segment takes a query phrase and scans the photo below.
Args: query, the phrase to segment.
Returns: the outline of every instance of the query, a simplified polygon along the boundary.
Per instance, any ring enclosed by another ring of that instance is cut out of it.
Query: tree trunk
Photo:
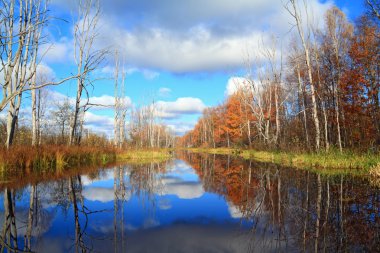
[[[78,144],[76,139],[78,132],[77,134],[79,111],[80,113],[80,105],[83,88],[82,79],[80,78],[78,78],[77,85],[77,92],[75,106],[73,118],[73,123],[72,121],[70,136],[69,141],[70,145]],[[80,67],[79,70],[80,72]]]
[[[303,87],[302,79],[301,79],[299,66],[297,63],[297,68],[298,86],[298,92],[299,96],[298,100],[301,101],[302,101],[302,107],[301,106],[301,102],[299,102],[300,104],[299,106],[301,110],[302,108],[303,113],[303,127],[304,127],[306,143],[306,144],[308,148],[310,144],[309,141],[309,137],[307,123],[306,106],[305,102],[306,98],[305,99],[305,94],[303,91]]]
[[[14,138],[17,124],[19,111],[21,103],[22,95],[23,94],[21,94],[11,101],[9,111],[8,109],[7,124],[7,131],[6,148],[10,149],[10,147],[13,143]]]
[[[293,7],[294,13],[292,14],[295,19],[299,35],[301,39],[302,45],[304,49],[304,51],[306,62],[307,67],[311,93],[312,103],[312,107],[313,111],[312,115],[314,123],[315,129],[315,147],[318,152],[320,148],[320,125],[318,116],[318,112],[316,94],[316,89],[313,82],[312,69],[310,56],[309,49],[307,42],[304,36],[303,28],[295,1],[296,0],[290,0],[290,3],[291,1]]]

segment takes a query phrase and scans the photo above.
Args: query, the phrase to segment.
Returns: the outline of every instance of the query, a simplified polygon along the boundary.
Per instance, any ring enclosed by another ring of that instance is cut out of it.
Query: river
[[[127,164],[93,170],[81,170],[58,177],[50,177],[38,180],[32,177],[17,182],[0,184],[0,220],[2,224],[0,248],[7,252],[197,252],[380,252],[380,190],[371,184],[368,179],[355,176],[341,175],[330,176],[268,163],[242,160],[234,157],[202,154],[178,153],[175,159],[163,163]]]

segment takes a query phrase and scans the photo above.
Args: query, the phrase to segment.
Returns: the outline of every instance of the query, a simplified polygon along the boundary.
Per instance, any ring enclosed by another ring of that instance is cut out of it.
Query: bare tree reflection
[[[1,242],[1,250],[2,252],[6,249],[10,251],[11,252],[19,252],[20,250],[19,248],[18,250],[17,232],[15,212],[15,197],[14,190],[9,190],[7,187],[4,191],[4,222],[2,231]]]

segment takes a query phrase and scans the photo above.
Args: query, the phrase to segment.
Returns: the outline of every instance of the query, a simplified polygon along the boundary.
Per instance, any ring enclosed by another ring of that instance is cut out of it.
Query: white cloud
[[[175,123],[167,124],[167,125],[175,134],[179,136],[183,135],[187,132],[193,129],[196,123],[197,122],[188,123],[190,122],[173,122]]]
[[[247,0],[231,1],[224,1],[208,0],[196,5],[201,0],[183,1],[176,3],[165,1],[154,9],[150,8],[155,5],[150,3],[140,10],[145,18],[138,20],[136,26],[128,29],[122,27],[118,19],[113,18],[103,19],[101,23],[108,44],[111,37],[113,40],[112,44],[122,49],[128,57],[126,57],[127,63],[139,68],[171,71],[175,73],[187,73],[191,72],[228,70],[242,67],[245,56],[243,52],[249,44],[255,45],[260,41],[264,41],[264,47],[270,44],[272,33],[281,38],[287,36],[293,20],[291,16],[285,9],[281,0],[258,1]],[[326,9],[331,6],[331,2],[321,3],[317,0],[311,0],[307,2],[316,17],[322,16]],[[155,18],[154,27],[150,21],[151,17]],[[252,51],[257,52],[258,48],[253,46]],[[132,9],[139,7],[131,5]],[[185,19],[187,24],[182,24]]]
[[[202,113],[203,111],[206,107],[202,100],[198,98],[188,97],[183,97],[179,98],[175,101],[170,102],[164,101],[158,101],[155,105],[157,116],[166,119],[176,118],[180,116],[180,115],[189,114],[195,114]]]
[[[274,34],[281,39],[288,36],[293,21],[291,16],[284,7],[284,1],[278,0],[239,0],[235,1],[225,0],[189,0],[179,1],[163,0],[158,3],[147,0],[133,0],[129,1],[113,0],[111,1],[101,1],[104,14],[99,24],[102,41],[98,46],[105,47],[114,46],[124,53],[126,65],[132,68],[140,69],[147,78],[156,78],[158,71],[162,70],[177,73],[189,73],[201,71],[215,71],[236,69],[242,67],[244,58],[243,52],[249,44],[256,45],[258,41],[263,41],[266,46],[270,40],[269,34]],[[326,10],[332,5],[332,1],[321,2],[317,0],[308,0],[308,4],[314,16],[312,20],[320,19]],[[59,41],[53,55],[58,55],[50,58],[60,58],[68,49],[64,48],[64,43]],[[74,0],[55,0],[52,2],[62,7],[77,4]],[[257,47],[253,47],[252,51],[257,52]]]
[[[113,133],[114,125],[114,118],[111,116],[102,115],[98,115],[88,111],[85,115],[85,126],[95,132],[99,133],[103,133],[107,135],[110,135],[110,133]]]
[[[257,31],[252,32],[246,36],[240,36],[234,35],[223,37],[214,36],[208,29],[204,28],[192,29],[182,34],[177,34],[173,31],[162,28],[150,28],[142,32],[136,32],[124,31],[124,36],[114,38],[118,47],[122,47],[124,52],[128,55],[129,64],[137,66],[141,68],[163,70],[170,71],[176,73],[182,73],[204,71],[227,70],[233,68],[241,67],[243,62],[243,51],[244,47],[248,41],[258,41],[261,37]]]
[[[250,87],[249,80],[243,77],[230,77],[227,83],[225,94],[229,96],[234,94],[235,92],[241,88]]]
[[[244,216],[242,212],[240,211],[238,207],[237,207],[232,203],[228,202],[227,204],[228,206],[228,210],[231,216],[231,217],[236,219],[239,218],[243,218]]]
[[[67,99],[69,99],[70,103],[74,103],[74,98],[70,98],[70,97],[59,92],[52,90],[50,92],[49,90],[49,95],[52,101],[56,102],[60,103],[58,102],[63,102]]]
[[[131,75],[135,73],[140,73],[143,75],[145,79],[151,81],[159,77],[160,73],[158,72],[146,69],[141,69],[134,67],[129,67],[119,71],[122,72],[123,70],[126,75]],[[115,73],[115,67],[111,65],[106,65],[100,69],[101,74],[105,74],[113,78],[113,77]]]
[[[38,78],[45,79],[43,80],[44,82],[53,81],[56,77],[56,75],[53,69],[49,66],[44,63],[40,63],[37,67],[37,72],[36,70],[37,76],[36,75],[38,81]]]
[[[84,189],[82,194],[87,200],[94,201],[99,201],[103,203],[106,203],[114,200],[114,191],[112,188],[94,187],[88,187]]]
[[[66,37],[62,37],[59,41],[48,43],[41,45],[40,49],[40,53],[43,57],[43,61],[50,63],[67,63],[68,60],[72,61],[73,57],[73,42]]]
[[[106,109],[114,106],[115,102],[115,98],[112,96],[107,95],[103,95],[98,97],[96,96],[94,96],[89,98],[89,103],[98,105],[100,105],[95,108],[97,109]],[[125,104],[127,108],[130,108],[132,106],[132,102],[130,98],[131,97],[126,96],[125,99]]]
[[[184,179],[177,177],[172,177],[168,176],[162,178],[162,182],[161,182],[163,186],[161,190],[161,195],[176,195],[178,198],[183,199],[192,199],[199,198],[204,195],[204,191],[202,183],[200,182],[185,181]]]

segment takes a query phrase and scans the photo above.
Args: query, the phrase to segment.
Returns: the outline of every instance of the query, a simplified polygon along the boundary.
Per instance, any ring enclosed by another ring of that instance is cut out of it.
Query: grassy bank
[[[120,150],[109,147],[103,148],[89,147],[45,146],[41,147],[19,146],[8,149],[0,149],[0,190],[4,187],[13,186],[11,187],[16,188],[27,185],[29,183],[35,183],[47,180],[55,180],[81,174],[93,173],[102,168],[112,168],[113,166],[122,165],[126,163],[136,165],[165,162],[172,157],[171,152],[163,149],[157,150],[138,150],[134,149]]]
[[[25,146],[17,146],[10,149],[0,149],[0,171],[19,170],[58,170],[66,168],[87,165],[96,165],[94,164],[104,165],[108,163],[116,161],[116,152],[112,149],[103,148],[85,147],[50,146],[35,147]]]
[[[152,162],[162,162],[167,160],[173,157],[173,154],[171,150],[167,149],[152,149],[154,150],[148,149],[144,150],[138,149],[126,149],[128,150],[124,150],[117,153],[117,162],[139,163]]]
[[[336,151],[327,153],[326,152],[314,153],[275,152],[251,150],[230,149],[226,148],[206,149],[199,148],[201,149],[187,149],[192,152],[203,152],[211,154],[227,154],[239,156],[245,159],[253,159],[264,162],[268,162],[305,169],[311,169],[335,172],[339,170],[340,172],[366,174],[373,168],[380,164],[380,156],[375,154],[358,154],[351,152],[345,152],[341,153]]]
[[[152,162],[152,161],[156,162],[164,161],[172,157],[170,151],[165,149],[151,150],[142,150],[134,149],[120,150],[108,147],[106,148],[76,146],[72,147],[64,146],[44,146],[40,147],[22,146],[17,146],[10,149],[0,149],[0,171],[10,171],[14,170],[25,171],[31,171],[36,170],[43,171],[60,170],[73,167],[93,165],[105,165],[112,162],[132,162],[137,163]]]

